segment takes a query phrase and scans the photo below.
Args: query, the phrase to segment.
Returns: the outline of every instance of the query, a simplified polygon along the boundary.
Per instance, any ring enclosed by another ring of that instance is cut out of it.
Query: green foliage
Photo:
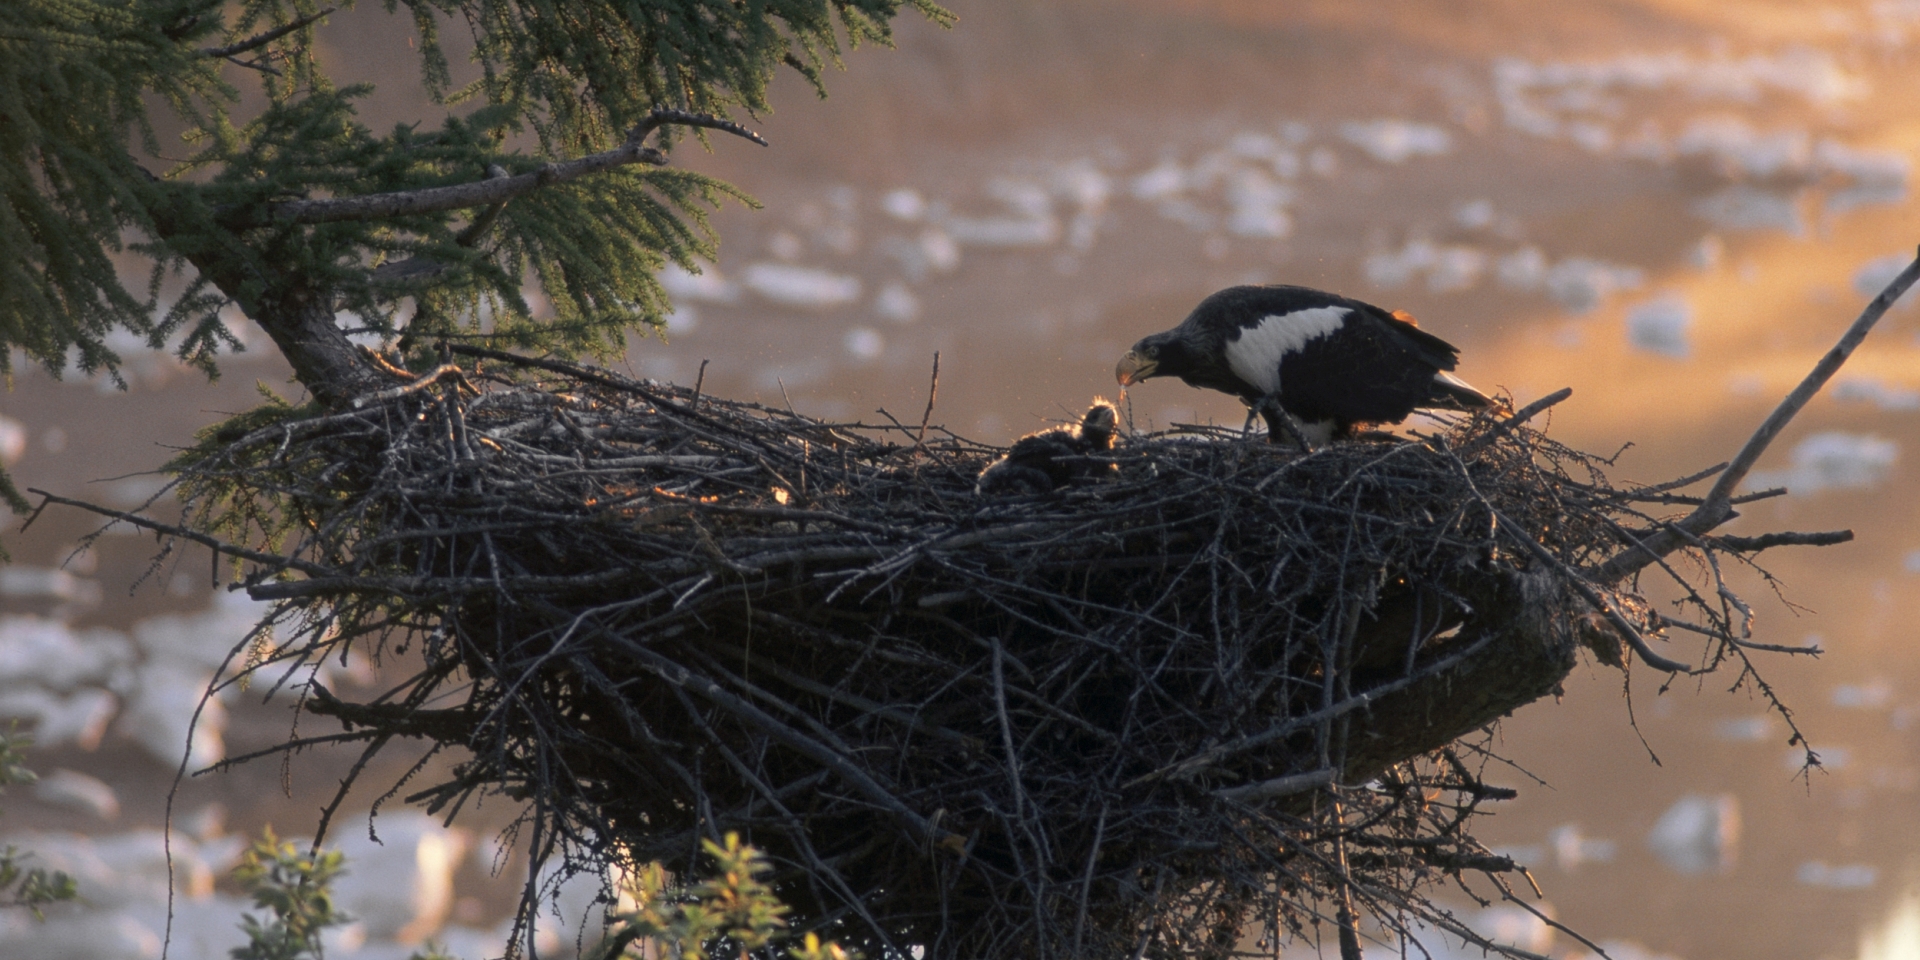
[[[343,871],[344,859],[339,852],[304,853],[292,842],[278,840],[270,828],[248,850],[233,875],[252,897],[255,906],[267,911],[265,918],[244,914],[241,925],[249,942],[229,952],[234,960],[317,960],[321,955],[321,934],[325,929],[352,921],[333,906],[329,885]]]
[[[707,960],[735,953],[742,957],[773,945],[784,933],[786,908],[760,877],[772,869],[758,850],[741,842],[737,834],[728,833],[721,844],[703,840],[703,848],[714,861],[710,878],[688,889],[675,890],[659,863],[646,864],[630,877],[624,891],[634,908],[614,915],[614,931],[583,955],[583,960],[619,960],[623,958],[677,958],[681,960]],[[848,960],[849,954],[834,943],[823,943],[810,932],[799,947],[788,951],[796,960]]]
[[[63,872],[28,867],[23,864],[31,857],[30,853],[8,846],[0,849],[0,907],[29,909],[38,919],[44,906],[77,898],[77,885],[73,878]],[[10,732],[0,735],[0,793],[7,786],[32,784],[38,779],[24,764],[25,739]]]
[[[798,69],[821,91],[824,67],[838,64],[844,46],[890,41],[890,20],[908,5],[943,23],[952,17],[926,0],[384,0],[385,11],[411,24],[426,92],[458,111],[430,129],[408,124],[378,136],[356,121],[354,103],[377,94],[371,87],[334,87],[312,53],[313,33],[327,22],[317,0],[12,0],[0,5],[0,375],[14,346],[48,370],[117,371],[105,335],[121,326],[213,373],[215,355],[236,345],[217,315],[231,301],[268,329],[283,350],[300,348],[274,312],[292,293],[357,315],[365,328],[386,335],[414,302],[422,337],[467,336],[563,352],[618,350],[628,329],[659,323],[668,306],[652,275],[669,259],[685,264],[714,252],[705,214],[735,190],[680,171],[624,167],[546,188],[492,210],[465,209],[317,224],[276,221],[269,205],[289,199],[363,196],[471,182],[611,149],[650,111],[661,106],[713,113],[768,111],[767,86],[780,65]],[[437,32],[448,21],[472,30],[477,79],[457,89]],[[432,266],[400,278],[378,268],[407,258]],[[552,310],[535,310],[519,294],[531,279]],[[256,77],[264,98],[243,102],[236,81]],[[161,299],[162,282],[177,272],[186,292]],[[180,130],[188,149],[160,142],[159,127]]]
[[[583,960],[620,960],[624,958],[707,960],[733,952],[742,957],[775,944],[783,932],[786,908],[759,878],[771,869],[760,852],[728,833],[723,844],[703,844],[714,863],[710,878],[688,889],[675,889],[658,863],[646,865],[635,874],[625,890],[635,909],[613,916],[613,932],[583,955]],[[270,915],[266,921],[247,914],[241,922],[249,943],[230,952],[233,960],[318,960],[322,930],[352,921],[333,906],[328,886],[345,868],[343,856],[335,851],[312,856],[275,837],[270,829],[247,852],[233,876]],[[810,933],[787,954],[795,960],[858,960],[856,956]],[[456,960],[432,942],[412,954],[410,960]]]

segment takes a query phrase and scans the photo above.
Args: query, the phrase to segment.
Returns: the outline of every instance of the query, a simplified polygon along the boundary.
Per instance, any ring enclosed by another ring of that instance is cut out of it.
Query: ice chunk
[[[1467,246],[1451,245],[1437,249],[1427,276],[1428,289],[1435,293],[1448,293],[1470,289],[1476,285],[1485,270],[1488,258],[1481,250]]]
[[[1017,216],[983,217],[972,218],[955,216],[946,218],[941,224],[954,241],[963,246],[974,246],[996,248],[1022,248],[1051,246],[1060,240],[1061,222],[1049,215],[1023,215]]]
[[[1461,203],[1453,208],[1452,217],[1455,223],[1465,229],[1475,230],[1484,229],[1492,225],[1495,219],[1495,210],[1491,199],[1479,198]]]
[[[1877,883],[1878,869],[1870,864],[1853,864],[1831,865],[1821,861],[1806,861],[1796,871],[1795,880],[1804,885],[1836,890],[1859,890],[1873,887]]]
[[[363,925],[368,938],[417,945],[444,925],[453,903],[453,874],[471,844],[468,833],[443,827],[437,819],[415,810],[380,815],[371,825],[380,842],[376,842],[363,830],[347,830],[333,845],[346,856],[345,872],[334,884],[334,903]]]
[[[1714,730],[1717,739],[1734,742],[1757,742],[1766,740],[1773,736],[1773,719],[1769,714],[1745,717],[1723,719],[1715,723]]]
[[[1643,272],[1635,268],[1619,266],[1583,257],[1574,257],[1557,263],[1547,270],[1543,281],[1548,294],[1565,309],[1575,314],[1590,313],[1614,293],[1639,287],[1645,281]]]
[[[1546,842],[1561,870],[1573,871],[1585,863],[1604,863],[1613,861],[1618,846],[1611,840],[1591,838],[1585,836],[1577,824],[1566,824],[1549,832]]]
[[[1431,265],[1435,256],[1435,249],[1431,242],[1417,240],[1409,242],[1397,251],[1379,251],[1369,255],[1363,263],[1363,272],[1372,285],[1385,289],[1393,289],[1404,285],[1412,280],[1418,272]]]
[[[854,303],[861,298],[862,286],[859,278],[820,269],[770,262],[755,262],[746,268],[742,281],[746,287],[766,299],[785,306],[813,309],[829,309]]]
[[[938,273],[949,273],[958,268],[960,261],[960,250],[958,245],[949,233],[936,227],[924,231],[917,237],[917,245],[928,267]]]
[[[1258,170],[1242,170],[1235,174],[1228,184],[1227,199],[1232,208],[1227,220],[1226,229],[1235,235],[1253,238],[1284,238],[1292,232],[1292,218],[1285,208],[1294,198],[1293,188],[1277,182]]]
[[[877,359],[885,352],[885,338],[877,331],[868,327],[854,327],[846,333],[843,343],[848,353],[858,361],[871,361]]]
[[[1741,830],[1741,819],[1738,799],[1731,794],[1697,795],[1684,796],[1664,813],[1647,837],[1647,845],[1669,868],[1681,873],[1692,874],[1730,869],[1736,859]]]
[[[739,299],[739,287],[725,279],[716,266],[706,263],[699,264],[699,272],[691,271],[676,263],[669,263],[658,273],[658,280],[671,298],[677,301],[732,303]]]
[[[1876,436],[1835,431],[1813,434],[1795,446],[1791,455],[1792,465],[1783,469],[1756,471],[1749,475],[1748,486],[1756,491],[1784,485],[1793,495],[1803,496],[1827,489],[1864,489],[1874,487],[1890,473],[1900,454],[1897,442]]]
[[[1526,291],[1538,289],[1546,283],[1548,265],[1545,255],[1536,247],[1526,246],[1501,257],[1496,264],[1496,278],[1502,286],[1512,289]]]
[[[25,598],[43,598],[92,606],[101,601],[101,587],[97,582],[77,577],[63,570],[28,566],[0,566],[0,597]]]
[[[1042,185],[1030,180],[1015,178],[1001,177],[990,180],[986,187],[986,193],[1003,204],[1021,218],[1038,219],[1049,217],[1052,212],[1052,198],[1050,192]]]
[[[1165,160],[1147,172],[1134,177],[1129,186],[1129,192],[1137,199],[1150,202],[1169,199],[1183,193],[1187,187],[1187,176],[1185,170],[1175,161]]]
[[[900,188],[888,192],[881,199],[881,209],[889,216],[898,220],[910,222],[922,219],[927,213],[928,205],[924,198],[918,191],[908,188]]]
[[[1113,183],[1109,176],[1087,161],[1077,161],[1058,170],[1051,176],[1052,189],[1063,198],[1083,211],[1098,211],[1106,206],[1113,192]]]
[[[211,671],[226,668],[240,646],[272,610],[272,604],[253,600],[243,593],[235,591],[217,591],[209,607],[196,612],[158,615],[138,621],[133,628],[133,639],[151,662],[167,662]]]
[[[70,691],[82,685],[107,685],[133,662],[133,646],[122,633],[101,628],[76,630],[59,621],[31,616],[0,616],[0,688],[33,685],[56,691]]]
[[[1802,235],[1803,225],[1798,197],[1785,195],[1745,185],[1734,185],[1695,201],[1689,207],[1694,214],[1722,229],[1737,230],[1760,230],[1777,229],[1793,236]]]
[[[212,674],[186,665],[162,661],[149,663],[139,671],[137,687],[131,695],[118,725],[121,732],[135,740],[157,759],[170,766],[180,763],[184,752],[189,770],[196,770],[223,759],[227,713],[219,700],[204,697]]]
[[[1452,151],[1452,138],[1447,130],[1437,126],[1396,119],[1382,119],[1372,121],[1344,123],[1339,129],[1342,137],[1376,159],[1388,163],[1398,164],[1415,157],[1444,155]]]
[[[1880,185],[1904,187],[1911,175],[1912,161],[1908,155],[1896,152],[1857,149],[1830,139],[1823,139],[1813,149],[1813,162],[1821,170],[1850,178],[1860,185]]]
[[[1229,142],[1227,150],[1237,156],[1253,160],[1268,160],[1275,156],[1284,148],[1278,139],[1266,134],[1252,131],[1243,131],[1234,135]]]
[[[8,466],[19,460],[26,450],[29,433],[27,427],[19,421],[0,414],[0,467]]]
[[[1681,359],[1689,355],[1687,332],[1691,322],[1691,308],[1679,294],[1670,293],[1637,305],[1627,312],[1626,327],[1629,344],[1640,351]]]
[[[32,789],[35,799],[48,804],[88,812],[103,820],[114,821],[120,814],[120,805],[117,795],[110,786],[100,779],[84,773],[62,768],[57,768],[40,776]]]
[[[898,281],[890,281],[883,285],[875,299],[874,306],[875,313],[884,319],[900,324],[911,324],[918,320],[922,309],[920,301],[905,284]]]
[[[1741,118],[1729,115],[1718,115],[1694,119],[1673,142],[1674,151],[1681,156],[1701,156],[1713,160],[1727,173],[1764,179],[1769,177],[1804,174],[1809,166],[1812,154],[1810,139],[1806,131],[1797,128],[1762,134]]]
[[[1886,708],[1891,701],[1893,692],[1891,684],[1883,679],[1876,679],[1860,684],[1848,684],[1836,686],[1831,692],[1830,701],[1836,707],[1847,709],[1859,709],[1876,710]]]
[[[51,748],[70,744],[89,751],[97,748],[119,705],[118,697],[105,690],[85,688],[64,696],[35,688],[15,688],[0,692],[0,717],[29,720],[33,723],[33,743],[38,746]]]
[[[159,829],[143,829],[116,834],[88,836],[66,832],[36,832],[8,836],[3,842],[34,853],[33,865],[66,872],[76,880],[81,904],[89,910],[112,910],[140,904],[165,906],[168,901],[169,881],[168,842]],[[215,873],[227,868],[238,848],[233,844],[203,844],[177,831],[171,840],[174,891],[179,895],[175,900],[204,898],[211,892]]]

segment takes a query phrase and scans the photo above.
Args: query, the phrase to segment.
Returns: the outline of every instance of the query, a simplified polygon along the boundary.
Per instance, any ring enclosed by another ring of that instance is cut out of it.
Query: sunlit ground
[[[1112,362],[1136,337],[1171,326],[1207,292],[1235,282],[1305,282],[1415,312],[1425,327],[1463,347],[1462,377],[1525,401],[1567,385],[1575,395],[1552,413],[1555,438],[1618,458],[1617,477],[1658,482],[1725,460],[1916,247],[1920,4],[1407,2],[1391,4],[1054,0],[1028,3],[956,2],[957,30],[903,21],[898,51],[857,51],[824,104],[788,83],[762,123],[771,150],[730,141],[682,150],[677,162],[740,183],[767,207],[722,211],[720,260],[701,276],[668,278],[682,305],[663,341],[637,338],[625,363],[636,374],[690,383],[707,360],[706,389],[842,419],[919,412],[936,350],[942,359],[936,421],[969,436],[1002,442],[1113,393]],[[1826,763],[1803,778],[1783,724],[1731,676],[1672,685],[1635,673],[1631,725],[1620,673],[1596,665],[1578,669],[1561,701],[1532,705],[1499,727],[1499,749],[1522,769],[1495,776],[1523,793],[1484,828],[1487,841],[1532,863],[1555,916],[1621,957],[1898,959],[1919,956],[1920,664],[1909,619],[1920,598],[1920,522],[1907,497],[1920,425],[1920,310],[1903,303],[1761,465],[1795,495],[1748,507],[1736,530],[1854,528],[1854,544],[1764,557],[1790,607],[1749,577],[1761,641],[1820,646],[1823,656],[1760,662]],[[253,403],[255,378],[286,389],[274,362],[240,361],[212,388],[159,359],[131,364],[132,397],[27,373],[0,402],[19,437],[12,470],[23,483],[124,502],[150,486],[85,482],[153,467],[196,426]],[[105,835],[155,824],[172,766],[138,745],[137,688],[86,681],[114,697],[96,749],[79,737],[40,755],[109,784],[123,809],[112,823],[92,808],[10,795],[7,828],[55,827]],[[69,572],[92,585],[63,600],[0,592],[7,613],[46,613],[69,625],[129,631],[140,663],[158,662],[136,623],[208,609],[206,560],[163,567],[129,598],[152,541],[124,537]],[[191,809],[224,803],[229,833],[268,821],[301,832],[347,758],[316,757],[282,797],[274,768],[192,788]],[[1135,427],[1242,419],[1235,401],[1157,380],[1128,396]],[[330,29],[332,49],[374,79],[397,82],[383,51],[400,41],[368,9]],[[495,923],[512,886],[486,883],[486,856],[466,858],[445,914],[473,930]],[[85,526],[53,518],[7,544],[23,566],[53,566]],[[236,705],[227,750],[261,747],[287,729],[279,714]],[[1572,957],[1586,948],[1498,912],[1483,919],[1529,948]],[[33,715],[16,676],[0,706]],[[490,808],[475,822],[482,837],[505,813]]]

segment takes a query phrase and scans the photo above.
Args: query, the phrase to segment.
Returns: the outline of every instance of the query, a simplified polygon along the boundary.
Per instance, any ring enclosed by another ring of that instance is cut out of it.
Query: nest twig
[[[1340,443],[1306,455],[1205,428],[1134,439],[1113,451],[1113,477],[1040,496],[979,497],[973,479],[1000,451],[921,424],[842,425],[561,363],[490,355],[321,415],[281,408],[232,425],[180,460],[184,524],[139,523],[201,538],[240,563],[253,596],[280,600],[281,639],[248,668],[288,676],[350,647],[378,655],[417,652],[419,671],[373,702],[347,702],[315,683],[306,709],[338,718],[371,752],[398,735],[467,751],[454,776],[408,797],[449,816],[484,791],[523,799],[535,857],[692,868],[699,840],[738,830],[772,855],[795,922],[877,956],[980,957],[1213,957],[1314,932],[1323,920],[1354,933],[1343,903],[1375,918],[1374,937],[1430,925],[1491,948],[1426,896],[1435,882],[1518,870],[1472,838],[1471,815],[1504,796],[1452,742],[1557,687],[1581,644],[1616,665],[1678,621],[1698,640],[1697,670],[1748,654],[1742,607],[1719,578],[1718,554],[1762,546],[1693,538],[1705,578],[1699,586],[1661,560],[1687,596],[1674,618],[1591,574],[1643,530],[1663,530],[1667,488],[1615,489],[1600,462],[1515,422],[1460,421],[1417,441]]]

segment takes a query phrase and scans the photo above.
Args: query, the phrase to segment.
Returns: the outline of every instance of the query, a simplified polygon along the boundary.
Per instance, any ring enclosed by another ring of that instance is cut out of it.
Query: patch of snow
[[[750,290],[768,300],[784,306],[821,310],[845,306],[859,301],[863,286],[857,277],[814,268],[762,261],[749,264],[744,271],[742,282]]]
[[[1857,709],[1876,710],[1886,708],[1891,701],[1893,691],[1891,686],[1885,679],[1875,679],[1862,684],[1850,684],[1837,686],[1831,691],[1830,702],[1836,707],[1846,709]]]
[[[972,217],[950,216],[941,223],[954,242],[964,246],[1011,249],[1052,246],[1059,241],[1061,234],[1061,223],[1051,215]]]
[[[155,758],[168,765],[179,764],[184,753],[189,770],[197,770],[225,758],[224,732],[228,723],[225,707],[218,699],[203,697],[213,675],[186,665],[162,661],[147,664],[139,671],[137,685],[130,695],[117,725],[121,733],[134,739]]]
[[[1641,303],[1628,310],[1626,318],[1626,331],[1630,346],[1640,351],[1680,359],[1690,356],[1687,333],[1692,321],[1692,312],[1688,303],[1677,293],[1668,293],[1652,300]]]
[[[1871,435],[1826,431],[1808,437],[1795,446],[1791,454],[1791,466],[1781,469],[1752,472],[1747,482],[1750,489],[1761,490],[1785,485],[1794,496],[1803,496],[1827,489],[1866,489],[1876,486],[1891,472],[1899,457],[1899,445],[1894,441]]]
[[[99,604],[102,595],[100,585],[95,581],[77,577],[63,570],[28,566],[0,566],[0,596],[20,599],[43,598],[90,606]]]
[[[76,630],[56,620],[29,616],[0,616],[0,688],[31,686],[64,693],[86,685],[112,685],[121,672],[131,667],[135,650],[124,634],[103,628]]]
[[[1804,230],[1799,198],[1744,185],[1734,185],[1693,201],[1688,209],[1695,215],[1724,230],[1779,230],[1791,236],[1801,236]]]
[[[1617,850],[1617,844],[1611,840],[1586,837],[1577,824],[1566,824],[1549,832],[1546,842],[1559,868],[1570,872],[1587,863],[1606,863],[1614,860]]]
[[[928,205],[924,197],[916,190],[909,188],[900,188],[885,193],[880,202],[881,210],[894,219],[907,222],[913,222],[922,219],[928,211]]]
[[[408,945],[420,943],[443,927],[453,905],[453,875],[472,843],[466,831],[443,828],[438,819],[416,810],[381,815],[370,825],[381,841],[376,843],[365,830],[343,829],[333,846],[346,856],[346,870],[334,885],[334,903],[363,926],[366,937]]]
[[[1722,719],[1714,724],[1714,734],[1717,739],[1732,742],[1761,742],[1774,736],[1774,721],[1771,715],[1759,715],[1746,717]]]
[[[1831,394],[1838,403],[1869,403],[1884,411],[1901,412],[1920,410],[1920,390],[1892,385],[1871,376],[1850,376],[1837,381],[1831,389]]]
[[[1672,145],[1676,156],[1702,157],[1714,163],[1727,175],[1763,179],[1781,176],[1804,175],[1810,167],[1813,151],[1810,135],[1803,129],[1788,129],[1765,133],[1758,131],[1740,117],[1723,114],[1694,119],[1674,140]]]
[[[903,282],[890,281],[882,286],[874,301],[874,312],[880,317],[896,324],[912,324],[918,320],[922,311],[921,301]]]
[[[1377,160],[1398,165],[1415,157],[1447,155],[1453,148],[1452,136],[1446,129],[1434,125],[1389,118],[1370,121],[1356,121],[1342,124],[1339,131],[1342,137]]]
[[[1657,822],[1646,839],[1647,846],[1668,867],[1680,873],[1689,874],[1729,870],[1736,860],[1741,831],[1741,814],[1737,797],[1730,794],[1706,795],[1687,795],[1672,805]]]
[[[42,689],[27,687],[0,691],[0,718],[31,721],[33,742],[37,747],[50,748],[71,745],[90,751],[97,748],[119,705],[119,699],[111,692],[95,688],[83,688],[65,696]]]
[[[100,779],[87,774],[62,768],[57,768],[41,775],[33,787],[33,798],[43,803],[90,813],[100,819],[110,821],[118,818],[121,809],[117,795],[110,786]]]
[[[677,301],[723,303],[735,303],[740,297],[739,287],[726,279],[716,266],[706,263],[699,264],[699,272],[694,272],[676,263],[669,263],[658,273],[657,278],[670,297]]]
[[[854,327],[847,332],[843,341],[844,346],[849,355],[855,359],[863,362],[875,360],[882,356],[885,350],[885,339],[879,332],[869,327]]]
[[[1492,226],[1495,220],[1495,209],[1491,200],[1482,198],[1463,202],[1455,206],[1452,212],[1452,218],[1457,225],[1465,229],[1474,230],[1483,229]]]
[[[1871,888],[1878,882],[1878,868],[1868,864],[1850,864],[1830,865],[1821,861],[1808,861],[1801,864],[1795,873],[1795,881],[1804,885],[1833,890],[1861,890]]]
[[[1185,192],[1188,184],[1186,171],[1176,162],[1168,159],[1134,178],[1129,183],[1129,192],[1135,199],[1152,202],[1173,198]]]
[[[1588,313],[1595,309],[1608,297],[1616,293],[1640,287],[1644,282],[1644,272],[1636,268],[1622,266],[1582,257],[1575,257],[1556,263],[1546,271],[1543,283],[1547,293],[1563,308],[1576,315]]]
[[[1498,282],[1504,287],[1515,290],[1528,291],[1540,289],[1545,283],[1549,264],[1544,254],[1536,247],[1526,246],[1500,257],[1495,265],[1495,275]]]

